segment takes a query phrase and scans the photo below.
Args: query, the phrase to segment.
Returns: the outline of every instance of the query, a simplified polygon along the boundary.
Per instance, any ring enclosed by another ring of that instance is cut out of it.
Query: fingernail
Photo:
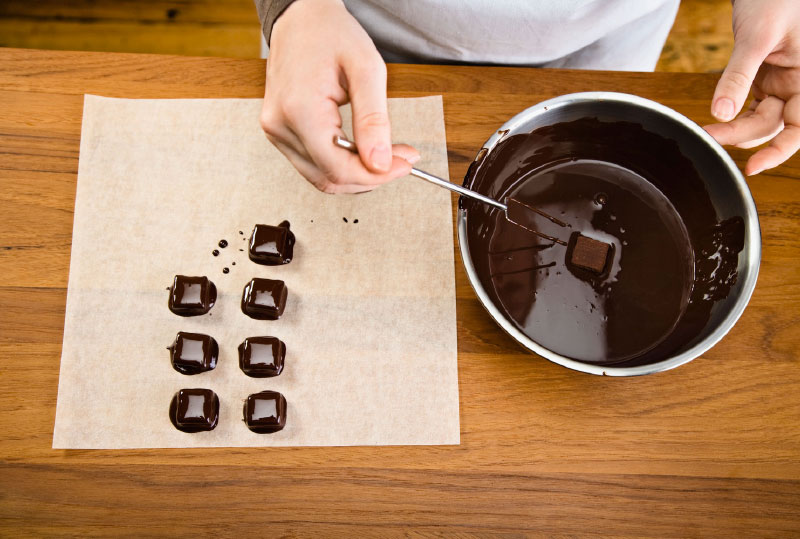
[[[728,121],[734,118],[735,112],[735,106],[732,100],[728,98],[720,98],[715,102],[711,113],[718,119],[722,121]]]
[[[391,168],[392,158],[391,152],[388,146],[382,145],[377,145],[372,151],[370,155],[370,160],[374,169],[382,171],[387,171]]]
[[[407,159],[408,162],[412,165],[413,165],[419,161],[421,157],[420,153],[415,155]]]
[[[765,169],[761,168],[763,169],[758,169],[750,173],[749,176],[754,176],[759,174],[765,170]]]

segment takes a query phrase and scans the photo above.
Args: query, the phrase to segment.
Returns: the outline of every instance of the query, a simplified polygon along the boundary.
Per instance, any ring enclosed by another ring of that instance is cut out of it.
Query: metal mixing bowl
[[[744,249],[739,253],[737,281],[727,297],[715,305],[711,318],[701,333],[670,356],[655,363],[631,366],[606,366],[582,362],[556,353],[538,344],[519,330],[501,311],[484,288],[475,270],[467,236],[468,211],[460,203],[457,222],[460,250],[468,277],[480,301],[497,323],[525,348],[555,363],[576,370],[597,375],[620,376],[642,375],[671,369],[688,362],[709,350],[732,328],[743,312],[756,285],[761,253],[760,227],[754,201],[744,178],[727,152],[699,126],[684,116],[661,104],[633,95],[609,92],[586,92],[560,96],[535,105],[514,116],[489,138],[478,153],[472,166],[478,166],[493,150],[502,138],[515,134],[528,133],[541,127],[586,118],[596,118],[602,121],[624,121],[639,122],[646,130],[677,142],[683,154],[690,159],[705,183],[715,208],[721,215],[739,215],[744,219],[745,233]],[[470,177],[469,172],[465,181],[467,188]]]

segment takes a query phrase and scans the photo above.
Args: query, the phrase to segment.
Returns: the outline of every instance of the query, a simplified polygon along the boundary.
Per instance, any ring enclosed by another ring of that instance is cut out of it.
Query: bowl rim
[[[608,376],[639,376],[669,370],[689,362],[705,353],[720,341],[738,321],[751,298],[756,284],[760,267],[761,251],[761,230],[755,203],[746,181],[734,161],[723,147],[700,126],[685,116],[662,104],[636,95],[616,92],[579,92],[555,97],[536,104],[520,112],[506,122],[481,146],[475,160],[484,159],[507,133],[515,133],[520,127],[535,118],[552,112],[560,108],[579,103],[609,101],[641,107],[663,115],[680,124],[693,133],[717,155],[728,170],[746,209],[748,217],[746,224],[746,252],[745,267],[749,270],[742,285],[742,293],[733,307],[712,333],[687,350],[655,363],[630,367],[607,366],[585,363],[556,353],[537,343],[512,324],[492,302],[479,280],[471,260],[467,236],[467,211],[461,207],[461,196],[457,216],[457,229],[461,258],[471,285],[481,303],[498,325],[525,348],[550,361],[570,369],[590,374]],[[462,183],[467,188],[468,174]]]

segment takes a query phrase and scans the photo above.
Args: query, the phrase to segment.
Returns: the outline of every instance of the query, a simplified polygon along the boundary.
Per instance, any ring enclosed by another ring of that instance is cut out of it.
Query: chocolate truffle
[[[254,262],[264,265],[280,265],[289,263],[292,259],[295,236],[290,230],[290,225],[289,221],[284,221],[277,226],[259,224],[255,225],[249,241],[249,258]]]
[[[216,300],[217,291],[215,285],[206,276],[198,277],[193,277],[180,275],[176,275],[170,291],[169,303],[169,307],[172,312],[180,316],[195,316],[205,314],[212,308]]]
[[[569,260],[572,265],[582,268],[597,274],[602,274],[606,266],[611,246],[607,243],[584,236],[576,233],[574,241],[570,241]]]
[[[282,314],[285,307],[287,296],[287,288],[282,280],[274,280],[259,278],[254,278],[244,287],[241,303],[241,308],[243,312],[252,318],[266,320],[277,320]]]
[[[215,368],[219,351],[218,344],[215,339],[207,335],[183,332],[178,332],[174,342],[169,348],[171,362],[174,369],[184,374],[191,375],[209,371]]]
[[[196,388],[197,389],[181,389],[174,396],[170,405],[169,414],[171,422],[179,430],[190,433],[213,430],[217,425],[219,414],[219,398],[212,390]]]
[[[285,398],[281,393],[273,391],[264,391],[259,393],[249,395],[244,405],[244,420],[248,428],[252,431],[260,434],[269,433],[273,433],[283,429],[285,425],[287,404]]]
[[[242,371],[249,376],[259,378],[278,376],[282,372],[286,350],[285,344],[279,339],[275,337],[249,337],[238,347],[239,355],[239,364]]]

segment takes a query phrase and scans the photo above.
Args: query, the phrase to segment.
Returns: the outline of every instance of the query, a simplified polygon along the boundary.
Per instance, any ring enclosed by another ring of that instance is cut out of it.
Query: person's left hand
[[[753,175],[780,165],[800,149],[800,8],[796,0],[734,0],[733,12],[734,49],[728,64],[717,86],[712,102],[712,115],[722,122],[703,127],[721,144],[749,148],[771,141],[769,146],[758,151],[749,158],[745,170],[746,175]],[[741,110],[752,86],[754,98],[746,112],[734,119]]]

